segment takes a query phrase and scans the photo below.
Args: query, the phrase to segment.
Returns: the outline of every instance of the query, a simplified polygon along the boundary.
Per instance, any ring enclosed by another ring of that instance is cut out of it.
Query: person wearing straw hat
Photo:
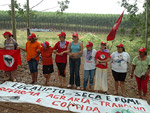
[[[42,46],[40,50],[41,56],[42,56],[43,70],[43,74],[46,79],[45,84],[46,85],[50,85],[48,84],[50,79],[51,73],[55,72],[54,71],[53,66],[52,54],[53,50],[52,47],[49,46],[49,42],[45,41],[46,42],[41,43],[41,47]]]
[[[139,49],[139,55],[135,57],[134,58],[132,62],[133,66],[132,64],[132,71],[130,75],[132,79],[134,74],[136,79],[138,90],[138,98],[143,99],[148,99],[146,98],[147,92],[147,87],[148,83],[150,76],[149,78],[150,68],[150,59],[147,55],[147,53],[146,48],[142,47]],[[142,93],[143,91],[143,95]]]
[[[97,92],[101,91],[105,94],[107,94],[108,87],[107,82],[107,71],[108,65],[107,67],[107,62],[109,62],[110,58],[111,57],[108,49],[106,49],[106,42],[101,41],[103,42],[100,43],[101,47],[100,45],[100,49],[101,50],[97,51],[95,58],[96,62],[96,66],[95,81],[94,88],[95,92]]]
[[[26,59],[28,63],[30,71],[32,77],[32,81],[31,84],[33,84],[37,83],[38,71],[38,62],[40,58],[39,57],[40,52],[39,52],[41,47],[39,41],[38,43],[37,38],[35,34],[34,33],[30,33],[32,34],[28,36],[28,41],[26,43],[26,47],[27,48],[23,49],[22,48],[20,49],[27,52]]]
[[[125,96],[124,87],[125,87],[124,82],[126,78],[127,72],[127,67],[129,66],[127,66],[130,61],[130,57],[128,53],[126,51],[125,53],[125,48],[123,44],[121,42],[120,44],[115,47],[117,47],[117,51],[112,53],[111,56],[112,70],[112,74],[114,78],[115,82],[115,90],[114,94],[117,95],[118,95],[118,88],[120,84],[122,95],[123,96]]]

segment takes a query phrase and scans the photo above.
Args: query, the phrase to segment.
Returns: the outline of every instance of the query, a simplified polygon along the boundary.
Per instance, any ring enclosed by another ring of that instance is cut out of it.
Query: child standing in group
[[[95,57],[96,63],[96,72],[95,77],[96,75],[94,89],[96,92],[101,91],[102,91],[102,92],[107,94],[108,87],[107,84],[107,63],[110,59],[111,56],[110,55],[109,50],[106,49],[106,43],[102,41],[101,44],[100,50],[98,51],[97,52]]]
[[[30,41],[27,41],[26,46],[26,48],[24,49],[20,48],[23,50],[27,52],[27,57],[26,57],[29,67],[32,77],[32,81],[31,84],[33,84],[37,82],[38,72],[38,68],[37,70],[38,66],[38,62],[40,58],[39,59],[39,54],[41,53],[39,53],[41,46],[40,48],[40,44],[37,40],[37,38],[35,34],[33,32],[32,34],[28,36],[28,40]]]
[[[54,72],[53,68],[52,53],[53,50],[52,47],[49,46],[49,42],[46,41],[41,44],[42,46],[40,52],[41,52],[43,67],[43,74],[46,79],[45,84],[46,85],[48,85],[48,83],[50,79],[51,73],[53,73]]]
[[[91,91],[93,84],[93,83],[95,72],[96,67],[95,60],[96,51],[97,50],[93,49],[93,43],[92,42],[88,42],[86,45],[86,49],[83,50],[83,55],[82,56],[84,59],[84,82],[83,87],[85,91],[87,86],[89,75],[90,77],[90,82],[89,80],[90,86],[89,87]]]

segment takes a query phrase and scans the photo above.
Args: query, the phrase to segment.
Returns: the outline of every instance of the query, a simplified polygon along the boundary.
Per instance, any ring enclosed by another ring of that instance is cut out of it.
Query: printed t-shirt
[[[130,62],[130,57],[128,53],[126,52],[119,53],[116,51],[117,52],[113,52],[111,55],[112,69],[113,70],[116,72],[123,72],[121,73],[127,72],[127,63]]]
[[[111,57],[110,54],[110,53],[103,52],[99,50],[100,51],[97,51],[95,58],[96,61],[98,59],[104,61],[102,60],[106,60],[106,59]],[[101,64],[97,64],[96,67],[103,69],[107,69],[107,63],[103,64],[99,63]]]
[[[86,57],[87,53],[87,49],[84,49],[83,51],[83,55],[82,56],[84,59],[84,70],[91,70],[96,68],[95,59],[96,51],[94,48],[92,51],[92,55],[91,53],[90,59],[87,59]]]

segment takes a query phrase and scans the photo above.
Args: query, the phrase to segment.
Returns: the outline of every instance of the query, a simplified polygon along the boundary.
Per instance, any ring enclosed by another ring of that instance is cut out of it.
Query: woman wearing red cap
[[[40,44],[37,40],[37,38],[35,34],[34,33],[30,33],[32,34],[28,36],[28,40],[30,41],[27,41],[26,46],[26,48],[24,49],[20,48],[23,50],[27,52],[27,56],[26,57],[29,67],[32,77],[32,81],[31,84],[33,84],[37,82],[38,71],[37,66],[38,68],[39,54],[41,53],[39,53],[41,46],[40,48]]]
[[[122,43],[116,46],[117,47],[117,51],[112,53],[111,56],[112,68],[112,72],[115,82],[115,90],[114,94],[117,95],[118,95],[118,88],[119,84],[120,84],[122,95],[122,96],[126,95],[124,93],[124,83],[127,73],[127,65],[130,61],[130,57],[128,53],[126,52],[125,51],[124,45]]]
[[[83,43],[79,41],[78,33],[74,32],[72,36],[74,38],[72,38],[73,40],[70,44],[69,42],[68,50],[69,58],[70,74],[70,81],[68,86],[67,87],[69,88],[73,86],[74,85],[74,81],[78,90],[79,88],[80,90],[80,75],[79,73],[81,61],[80,57],[82,56],[83,52]]]
[[[102,91],[103,93],[107,93],[108,88],[107,83],[107,61],[108,63],[110,59],[110,55],[109,50],[106,49],[106,44],[105,42],[101,42],[101,46],[99,52],[98,50],[95,57],[96,63],[96,72],[95,77],[96,75],[95,80],[94,90],[97,92]]]
[[[84,59],[84,82],[83,87],[85,91],[87,86],[88,80],[89,78],[89,85],[90,83],[89,87],[90,91],[92,89],[93,83],[95,72],[96,67],[95,60],[96,51],[97,50],[93,49],[93,43],[92,42],[88,42],[86,45],[86,49],[83,50],[83,55],[82,56]]]
[[[141,98],[146,99],[147,89],[147,85],[149,80],[150,64],[150,59],[147,55],[147,53],[146,48],[142,47],[139,49],[139,55],[134,58],[132,62],[133,66],[132,67],[131,77],[132,79],[134,74],[137,82],[138,90],[138,98]],[[143,96],[142,94],[143,91]]]
[[[13,36],[10,32],[6,31],[7,32],[3,33],[4,38],[6,39],[4,43],[4,48],[3,49],[11,50],[15,50],[18,49],[18,44],[17,43],[13,38]],[[16,82],[16,77],[15,76],[16,70],[13,70],[15,71],[7,72],[5,70],[4,75],[6,77],[8,77],[4,80],[10,80],[12,77],[12,81],[15,82]]]
[[[41,52],[43,67],[43,74],[46,79],[45,85],[49,85],[48,84],[50,77],[51,73],[55,72],[54,71],[53,68],[52,53],[53,50],[52,47],[49,46],[49,42],[46,41],[41,44],[42,46],[40,52]]]
[[[59,86],[62,87],[62,86],[64,87],[66,83],[66,71],[67,57],[67,49],[69,42],[65,40],[66,38],[66,33],[64,32],[60,32],[62,33],[58,34],[60,41],[57,42],[53,48],[53,51],[56,55],[55,60],[58,70],[59,82]]]

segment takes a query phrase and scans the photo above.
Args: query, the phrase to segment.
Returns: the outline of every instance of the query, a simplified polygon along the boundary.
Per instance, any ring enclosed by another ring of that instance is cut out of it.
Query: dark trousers
[[[75,79],[75,83],[77,87],[80,86],[80,77],[79,72],[80,68],[81,60],[80,58],[76,59],[69,58],[70,72],[70,84],[73,85],[74,85],[74,77]]]

